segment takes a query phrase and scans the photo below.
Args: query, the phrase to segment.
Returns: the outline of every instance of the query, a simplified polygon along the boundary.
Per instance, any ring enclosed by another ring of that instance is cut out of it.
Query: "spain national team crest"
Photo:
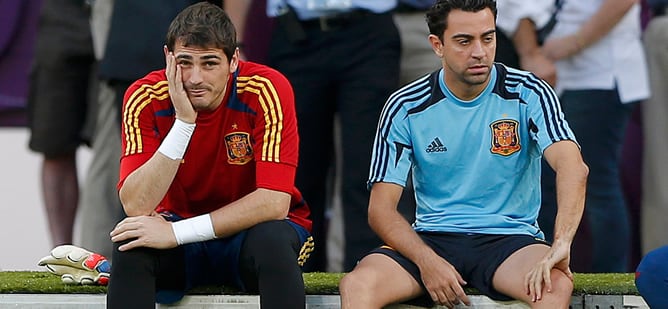
[[[514,120],[505,119],[503,120],[498,120],[489,125],[492,131],[491,152],[499,155],[508,156],[520,150],[521,148],[518,132],[518,122]]]
[[[247,163],[253,159],[253,150],[250,141],[249,134],[244,132],[233,132],[225,136],[225,140],[227,149],[228,159],[228,163],[238,165],[242,165]]]

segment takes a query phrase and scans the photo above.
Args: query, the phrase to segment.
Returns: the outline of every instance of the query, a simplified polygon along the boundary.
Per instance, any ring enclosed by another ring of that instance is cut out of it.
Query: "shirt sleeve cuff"
[[[256,184],[257,188],[264,188],[288,193],[292,193],[295,185],[294,184],[296,172],[296,166],[287,164],[267,162],[261,161],[256,164]]]

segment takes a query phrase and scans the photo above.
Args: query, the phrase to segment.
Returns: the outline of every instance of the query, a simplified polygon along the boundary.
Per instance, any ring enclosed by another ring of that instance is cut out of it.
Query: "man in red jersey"
[[[293,92],[287,79],[275,70],[255,63],[240,61],[235,30],[228,16],[217,6],[203,2],[188,7],[175,18],[169,27],[165,49],[166,69],[152,72],[131,85],[125,94],[122,116],[122,152],[118,192],[127,216],[110,234],[115,246],[106,308],[154,308],[155,302],[168,303],[177,301],[193,286],[216,284],[231,285],[252,293],[259,293],[262,308],[305,308],[305,297],[301,268],[313,246],[310,231],[309,209],[294,184],[298,155],[298,141]]]

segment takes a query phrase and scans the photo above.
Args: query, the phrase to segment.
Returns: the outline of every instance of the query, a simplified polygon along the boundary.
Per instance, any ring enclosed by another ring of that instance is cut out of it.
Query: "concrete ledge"
[[[0,308],[35,309],[105,309],[106,295],[102,294],[0,294]],[[157,305],[156,308],[169,309],[214,309],[223,308],[246,309],[260,309],[259,297],[254,295],[188,295],[181,301],[173,305]],[[573,296],[570,309],[629,309],[633,308],[642,309],[650,308],[640,296],[632,295],[584,295],[582,296]],[[458,309],[472,308],[489,309],[493,308],[514,309],[520,309],[531,308],[526,304],[518,301],[498,302],[481,295],[470,295],[472,306],[457,306]],[[340,309],[339,295],[307,295],[307,309]],[[389,306],[385,309],[398,309],[423,308],[401,304]],[[445,309],[445,306],[437,306],[432,308]]]
[[[106,296],[106,287],[98,286],[64,285],[59,277],[46,272],[0,272],[0,309],[8,308],[51,309],[105,308]],[[645,309],[649,308],[639,295],[635,286],[633,273],[620,273],[616,274],[575,274],[574,288],[570,309],[629,309],[634,308]],[[222,286],[211,286],[193,289],[181,302],[170,306],[162,305],[155,308],[189,308],[213,309],[222,308],[260,308],[258,296],[241,294],[234,289]],[[304,279],[307,297],[307,308],[341,308],[338,292],[338,285],[343,273],[304,273]],[[470,288],[464,288],[474,304],[470,307],[460,306],[456,308],[502,308],[509,309],[530,308],[525,304],[517,301],[507,302],[497,302],[479,294],[477,290]],[[385,309],[405,309],[418,307],[403,304],[390,306]],[[433,308],[443,309],[446,307],[438,306]]]

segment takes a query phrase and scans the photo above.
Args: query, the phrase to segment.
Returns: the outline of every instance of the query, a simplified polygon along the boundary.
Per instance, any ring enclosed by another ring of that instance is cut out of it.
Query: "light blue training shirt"
[[[536,221],[541,203],[540,177],[542,152],[553,143],[562,140],[576,140],[564,117],[557,97],[551,87],[531,73],[510,68],[495,62],[490,74],[490,82],[478,97],[470,101],[462,101],[455,97],[445,85],[443,68],[405,86],[391,95],[383,108],[375,138],[368,187],[377,182],[395,183],[404,187],[411,168],[417,206],[414,227],[415,231],[425,231],[494,234],[522,234],[545,238]]]

